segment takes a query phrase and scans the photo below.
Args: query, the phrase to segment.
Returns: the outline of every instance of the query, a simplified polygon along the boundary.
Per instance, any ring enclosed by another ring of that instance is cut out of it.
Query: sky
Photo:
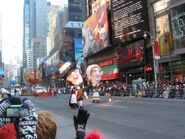
[[[14,63],[16,58],[18,57],[20,60],[22,57],[22,46],[23,40],[22,42],[23,28],[23,4],[24,0],[0,0],[0,9],[2,24],[1,28],[2,30],[2,37],[3,55],[2,53],[3,58],[3,62],[6,64],[8,64],[12,62]]]
[[[2,31],[2,35],[3,57],[3,61],[5,64],[16,63],[18,62],[16,60],[17,58],[22,60],[22,56],[23,38],[23,10],[24,0],[0,0],[0,10],[2,22],[2,27],[1,25]],[[58,3],[63,0],[47,0],[52,2],[52,4],[54,4]]]

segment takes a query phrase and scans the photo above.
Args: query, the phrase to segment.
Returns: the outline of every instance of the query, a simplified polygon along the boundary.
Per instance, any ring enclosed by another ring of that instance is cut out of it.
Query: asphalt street
[[[173,99],[165,99],[143,98],[115,97],[113,97],[112,102],[108,102],[108,97],[101,97],[101,103],[92,103],[90,98],[84,100],[84,106],[90,113],[90,117],[87,124],[86,128],[86,132],[97,129],[103,135],[108,139],[185,139],[185,100]],[[73,123],[73,115],[77,113],[77,110],[70,109],[68,105],[69,95],[63,95],[56,97],[40,98],[36,99],[31,97],[28,98],[36,105],[38,111],[42,110],[46,110],[51,112],[56,116],[58,128],[57,133],[57,139],[74,139],[75,133]]]

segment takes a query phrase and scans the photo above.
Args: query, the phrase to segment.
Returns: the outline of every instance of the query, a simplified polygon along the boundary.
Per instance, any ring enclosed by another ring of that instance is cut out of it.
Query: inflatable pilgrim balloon
[[[72,88],[71,91],[71,96],[69,101],[69,105],[70,107],[75,109],[76,108],[81,107],[83,104],[83,89],[82,84],[83,86],[83,80],[80,70],[76,67],[76,63],[73,63],[69,61],[62,61],[56,66],[59,68],[60,76],[61,77],[65,79],[66,81],[70,83]]]
[[[89,65],[86,70],[87,76],[88,81],[91,83],[93,90],[92,101],[95,102],[99,103],[100,101],[100,96],[98,90],[99,90],[99,86],[101,79],[102,75],[102,71],[100,66],[96,64],[91,64],[93,65]]]

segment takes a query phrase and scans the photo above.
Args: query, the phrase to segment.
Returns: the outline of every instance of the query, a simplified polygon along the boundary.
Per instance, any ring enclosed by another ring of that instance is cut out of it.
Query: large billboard
[[[173,36],[174,48],[176,50],[183,48],[185,48],[185,3],[171,9],[170,10],[170,21],[172,29]],[[182,52],[183,54],[183,51]]]
[[[104,4],[103,6],[98,9],[96,13],[92,15],[85,21],[82,29],[83,51],[83,56],[86,57],[89,55],[93,54],[106,47],[108,47],[109,43],[109,36],[108,17],[107,8],[107,4]]]
[[[134,43],[131,43],[131,44],[121,48],[120,49],[118,53],[119,55],[118,62],[120,66],[121,64],[121,67],[127,67],[134,66],[143,65],[145,61],[145,55],[144,46],[144,42],[145,41],[141,40]]]
[[[166,15],[162,15],[164,16],[157,17],[156,20],[156,26],[158,33],[157,31],[158,43],[159,41],[160,56],[162,56],[169,55],[170,53],[170,48],[172,39],[171,38],[169,31],[168,16]]]
[[[82,58],[83,54],[82,40],[83,39],[74,39],[74,44],[75,50],[74,48],[75,52],[75,60],[80,60]]]
[[[92,14],[96,13],[96,11],[106,3],[109,3],[111,1],[109,0],[95,0],[92,4]]]
[[[108,80],[119,79],[119,71],[117,63],[117,59],[118,58],[114,57],[111,59],[105,60],[97,64],[101,67],[103,73],[102,76],[102,80]]]
[[[123,43],[142,38],[143,36],[144,31],[146,31],[148,30],[147,11],[147,7],[146,0],[112,0],[111,6],[112,14],[112,20],[113,38],[113,43],[117,44],[118,43]]]

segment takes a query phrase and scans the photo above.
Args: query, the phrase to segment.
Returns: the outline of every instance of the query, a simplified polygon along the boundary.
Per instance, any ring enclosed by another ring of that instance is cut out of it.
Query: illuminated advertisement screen
[[[100,62],[99,65],[101,68],[103,72],[102,76],[102,80],[106,80],[119,79],[119,71],[117,63],[117,58],[114,58],[112,59]]]
[[[109,65],[111,66],[101,67],[101,68],[103,72],[102,76],[102,80],[108,80],[115,79],[119,79],[118,68],[118,66],[116,65]]]
[[[102,7],[102,5],[106,4],[104,3],[109,3],[111,1],[109,0],[95,0],[92,4],[92,14],[96,13],[97,10],[101,7]]]
[[[74,39],[75,55],[75,60],[78,60],[82,58],[83,53],[82,40],[83,39]]]
[[[89,55],[93,54],[104,48],[108,47],[109,41],[108,42],[109,38],[108,21],[107,4],[104,4],[103,6],[98,9],[96,13],[90,16],[84,23],[82,30],[83,52],[83,56],[86,57]]]
[[[185,48],[185,4],[181,4],[180,6],[172,8],[171,10],[170,8],[170,21],[172,29],[173,36],[174,48],[175,50],[183,48]]]
[[[112,14],[112,19],[113,25],[112,23],[113,35],[113,42],[116,43],[120,42],[122,43],[127,42],[133,40],[142,38],[143,36],[144,31],[148,30],[147,13],[147,11],[146,6],[147,8],[146,1],[144,0],[112,0],[111,6]]]
[[[140,65],[144,64],[145,61],[144,56],[144,41],[142,40],[137,42],[136,42],[126,46],[127,47],[122,47],[119,52],[119,57],[118,62],[120,66],[121,64],[121,67],[126,67]]]
[[[158,34],[157,34],[159,46],[160,52],[160,56],[169,55],[170,53],[170,45],[172,44],[169,44],[173,42],[172,41],[170,38],[171,38],[169,31],[168,16],[166,15],[162,15],[164,16],[157,17],[156,20],[156,27],[158,31]]]

